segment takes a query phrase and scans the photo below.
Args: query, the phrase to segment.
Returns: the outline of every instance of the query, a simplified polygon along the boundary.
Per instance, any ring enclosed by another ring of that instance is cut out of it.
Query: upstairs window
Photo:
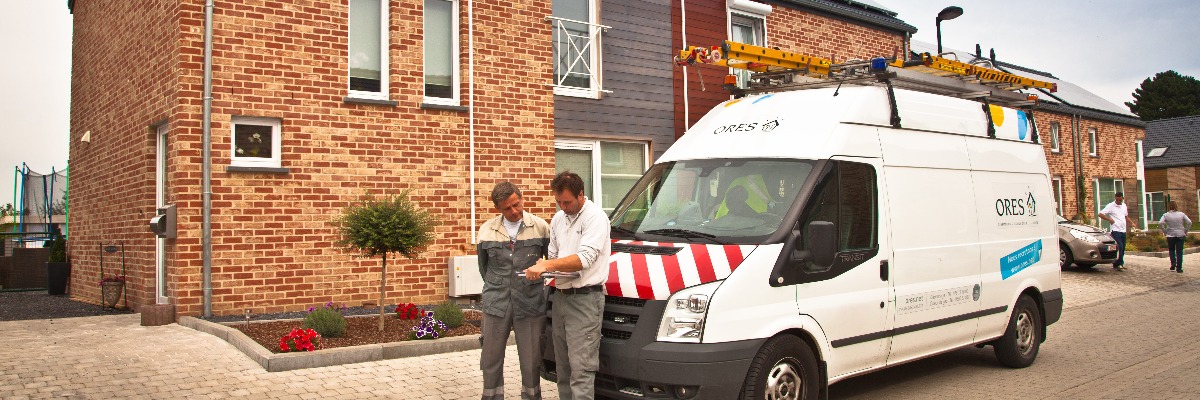
[[[424,103],[447,105],[459,105],[459,83],[457,54],[459,54],[458,29],[458,0],[425,0],[424,31]]]
[[[598,24],[597,0],[554,0],[552,6],[552,29],[555,94],[581,97],[598,98],[602,92],[601,61],[601,34],[607,27]]]
[[[1097,130],[1094,128],[1088,128],[1089,146],[1089,154],[1092,156],[1098,156],[1098,143]]]
[[[1057,153],[1061,152],[1060,141],[1060,124],[1057,122],[1050,122],[1050,144],[1052,152]]]
[[[349,0],[349,36],[348,53],[350,97],[366,99],[387,100],[389,80],[388,59],[388,2],[384,0]]]
[[[730,29],[731,41],[758,46],[765,46],[765,17],[756,15],[733,13],[730,17],[731,24]],[[743,69],[733,69],[735,75],[737,79],[737,84],[739,88],[747,88],[751,72]]]

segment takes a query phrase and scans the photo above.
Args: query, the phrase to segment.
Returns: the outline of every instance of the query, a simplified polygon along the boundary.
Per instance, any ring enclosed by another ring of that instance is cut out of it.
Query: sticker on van
[[[1018,273],[1022,270],[1040,261],[1042,250],[1042,245],[1041,240],[1038,240],[1001,258],[1000,263],[1000,267],[1002,275],[1002,279],[1006,279]]]

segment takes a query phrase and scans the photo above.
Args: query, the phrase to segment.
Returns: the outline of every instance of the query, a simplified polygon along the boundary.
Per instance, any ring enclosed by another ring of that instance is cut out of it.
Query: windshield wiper
[[[675,228],[669,228],[644,231],[646,232],[644,233],[664,236],[684,238],[700,238],[708,240],[717,244],[726,245],[727,243],[717,239],[715,235],[690,230]]]
[[[620,227],[621,226],[612,225],[611,230],[627,235],[631,237],[635,240],[642,240],[637,236],[635,232],[626,228]]]

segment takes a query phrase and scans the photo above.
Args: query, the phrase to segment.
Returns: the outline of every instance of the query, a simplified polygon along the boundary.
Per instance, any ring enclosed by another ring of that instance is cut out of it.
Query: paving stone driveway
[[[174,324],[156,327],[141,327],[137,314],[48,320],[0,322],[5,341],[0,350],[0,399],[48,398],[99,399],[122,398],[184,398],[351,399],[374,398],[419,399],[478,399],[482,380],[478,367],[479,350],[274,373],[269,373],[221,339]],[[1071,270],[1063,272],[1063,287],[1068,309],[1194,281],[1200,273],[1200,256],[1189,257],[1186,274],[1168,273],[1166,259],[1129,256],[1129,271],[1115,272],[1102,265],[1093,270]],[[510,345],[506,359],[506,398],[519,398],[515,348]],[[558,398],[555,386],[543,380],[542,390],[545,398]]]

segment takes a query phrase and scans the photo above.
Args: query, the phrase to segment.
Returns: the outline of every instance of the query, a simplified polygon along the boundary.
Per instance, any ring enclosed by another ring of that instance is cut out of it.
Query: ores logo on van
[[[741,123],[718,126],[713,132],[715,134],[733,133],[758,131],[760,130],[765,133],[772,131],[780,126],[780,121],[777,119],[761,122]]]
[[[1031,191],[1027,192],[1024,199],[1018,198],[1004,198],[996,199],[995,204],[995,208],[997,215],[1001,217],[1010,216],[1024,216],[1037,217],[1037,203]]]

